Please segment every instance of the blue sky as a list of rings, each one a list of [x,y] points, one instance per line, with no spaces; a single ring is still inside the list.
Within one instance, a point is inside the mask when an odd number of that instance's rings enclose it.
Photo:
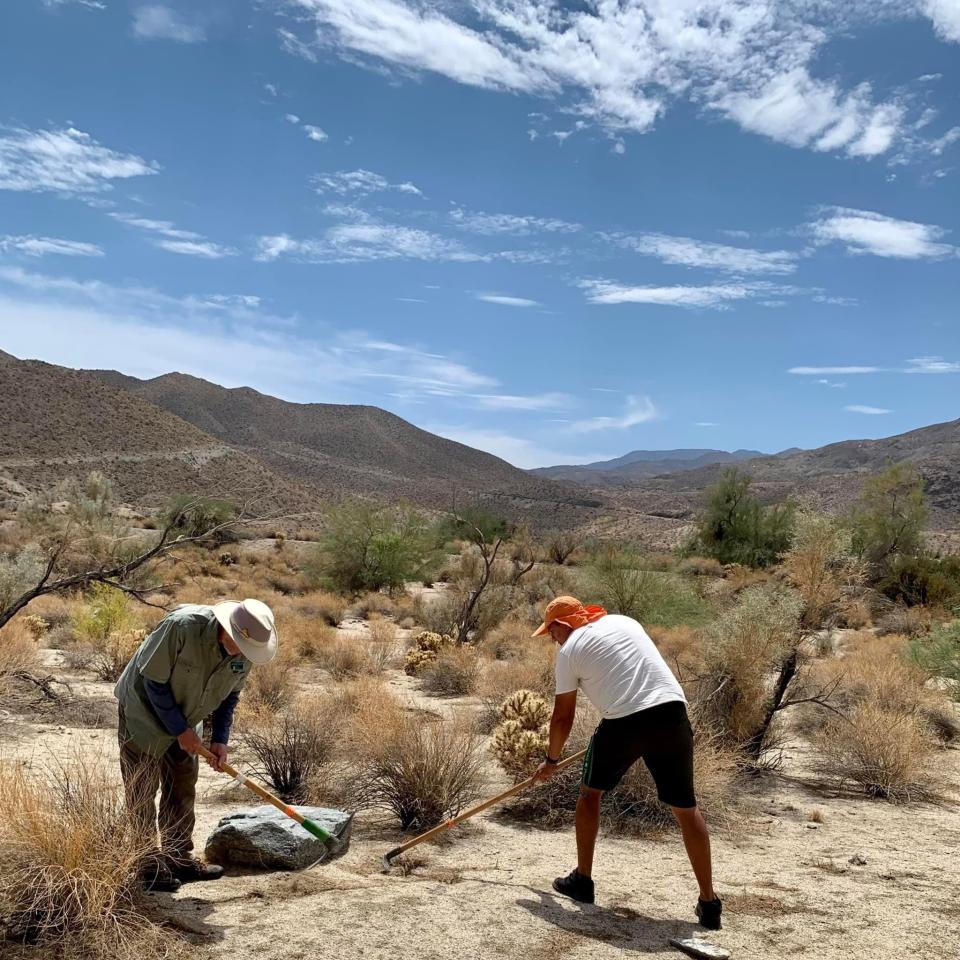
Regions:
[[[848,0],[842,2],[735,0],[203,0],[163,4],[105,0],[5,0],[0,15],[0,350],[72,366],[114,368],[145,378],[177,369],[230,386],[247,385],[291,400],[373,404],[525,467],[617,456],[630,449],[692,446],[772,450],[890,434],[960,416],[960,283],[960,0]]]

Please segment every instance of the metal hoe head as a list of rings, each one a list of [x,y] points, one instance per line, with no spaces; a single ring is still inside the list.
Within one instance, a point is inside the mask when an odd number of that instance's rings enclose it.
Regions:
[[[323,842],[325,849],[323,853],[310,867],[335,859],[346,851],[352,826],[353,817],[351,816],[335,833],[331,833],[309,818],[303,818],[301,826],[317,839]]]

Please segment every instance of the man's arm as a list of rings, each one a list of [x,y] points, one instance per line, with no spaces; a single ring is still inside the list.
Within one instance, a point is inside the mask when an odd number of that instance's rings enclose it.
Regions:
[[[240,696],[239,691],[233,690],[221,703],[212,714],[212,732],[211,743],[225,746],[228,744],[235,710]]]
[[[539,780],[549,779],[555,771],[557,763],[560,759],[563,748],[570,734],[575,719],[577,696],[577,689],[573,691],[556,695],[549,731],[548,757],[540,766],[534,775]]]

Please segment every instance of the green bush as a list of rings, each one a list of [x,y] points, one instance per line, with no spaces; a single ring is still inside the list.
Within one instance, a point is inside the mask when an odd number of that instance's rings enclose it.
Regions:
[[[77,639],[92,644],[100,644],[112,635],[130,631],[140,626],[131,612],[127,595],[121,591],[107,585],[98,583],[93,585],[89,593],[87,601],[75,616],[72,624],[74,633]]]
[[[924,502],[923,481],[914,466],[902,463],[891,465],[881,473],[866,480],[853,513],[854,549],[882,575],[893,558],[917,556],[922,553],[922,534],[928,511]]]
[[[181,535],[189,537],[208,538],[219,545],[237,540],[235,533],[230,529],[216,529],[236,519],[239,512],[235,505],[225,500],[187,495],[180,495],[172,499],[165,512],[165,522],[172,525]]]
[[[951,696],[960,701],[960,620],[938,626],[925,637],[914,637],[908,648],[908,659],[915,663],[932,676],[955,681],[951,686]]]
[[[723,470],[719,481],[707,490],[705,506],[698,519],[696,534],[686,549],[686,553],[698,553],[714,558],[722,563],[736,563],[753,567],[767,567],[774,563],[789,549],[793,525],[794,509],[790,503],[765,507],[749,493],[751,478],[734,468]]]
[[[960,559],[953,557],[941,559],[921,555],[917,556],[896,556],[888,561],[886,572],[877,584],[881,592],[891,599],[913,607],[917,605],[950,607],[960,601]]]
[[[644,559],[631,551],[610,548],[596,555],[588,568],[588,580],[591,590],[591,599],[605,606],[609,612],[631,617],[644,623],[663,626],[696,625],[705,622],[708,616],[708,609],[691,585],[680,575],[644,569]]]
[[[421,514],[408,506],[384,507],[358,501],[337,507],[328,514],[326,531],[316,555],[305,571],[310,579],[323,583],[328,583],[341,592],[353,592],[401,589],[407,581],[421,579],[435,562],[437,544],[436,533]]]

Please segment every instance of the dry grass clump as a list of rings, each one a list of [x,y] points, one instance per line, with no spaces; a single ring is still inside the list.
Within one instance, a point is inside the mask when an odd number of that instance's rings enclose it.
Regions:
[[[290,708],[278,714],[261,713],[254,721],[245,724],[242,742],[256,759],[258,775],[271,784],[283,800],[292,803],[304,803],[327,772],[334,759],[338,730],[344,721],[333,698],[323,695],[299,698]]]
[[[451,637],[430,631],[422,631],[411,637],[412,646],[405,658],[404,670],[407,675],[414,676],[419,675],[427,666],[435,661],[442,650],[452,645]]]
[[[398,611],[398,604],[389,594],[378,592],[372,592],[363,596],[352,604],[350,609],[355,616],[365,619],[373,619],[377,616],[383,617],[396,615]]]
[[[41,947],[45,955],[119,959],[168,956],[175,951],[176,941],[146,918],[138,871],[153,842],[137,835],[117,786],[101,771],[78,762],[43,776],[12,764],[0,769],[0,898],[9,938]]]
[[[260,710],[277,711],[289,704],[293,697],[297,682],[297,662],[293,652],[281,645],[277,656],[271,661],[265,664],[255,665],[250,672],[241,699],[241,703],[245,702],[250,710]]]
[[[324,651],[318,662],[324,668],[329,671],[332,677],[337,680],[359,677],[363,673],[369,672],[367,648],[361,639],[357,638],[337,637]]]
[[[283,642],[292,646],[297,656],[304,661],[320,661],[337,638],[337,629],[325,623],[302,618],[286,618],[283,622]]]
[[[894,635],[915,636],[925,632],[929,629],[929,621],[921,607],[904,607],[897,605],[883,614],[876,620],[877,633],[882,636],[894,634]]]
[[[655,626],[647,627],[647,632],[666,661],[681,678],[703,657],[703,637],[700,629],[685,624],[671,627]]]
[[[402,828],[419,831],[433,826],[457,814],[479,797],[483,781],[483,741],[465,719],[431,721],[420,715],[405,711],[395,700],[394,706],[383,708],[375,723],[366,718],[361,729],[355,729],[358,750],[354,773],[354,793],[357,805],[388,809],[398,820]]]
[[[842,783],[855,783],[867,796],[895,801],[909,801],[929,796],[934,792],[936,782],[932,764],[934,747],[929,730],[918,715],[871,700],[857,705],[846,718],[831,718],[817,740],[822,757],[821,766],[822,771]]]
[[[21,671],[29,673],[35,672],[41,664],[37,642],[21,617],[7,623],[0,631],[0,691],[11,681],[16,673]]]
[[[467,647],[450,647],[443,650],[421,670],[424,689],[432,693],[450,696],[462,696],[472,694],[476,689],[481,675],[481,664],[474,649]]]
[[[678,573],[704,577],[723,578],[725,574],[723,566],[719,561],[712,557],[691,556],[680,561],[676,568]]]
[[[385,644],[396,642],[397,630],[396,624],[393,621],[382,618],[373,619],[368,622],[368,630],[372,642],[379,644]]]

